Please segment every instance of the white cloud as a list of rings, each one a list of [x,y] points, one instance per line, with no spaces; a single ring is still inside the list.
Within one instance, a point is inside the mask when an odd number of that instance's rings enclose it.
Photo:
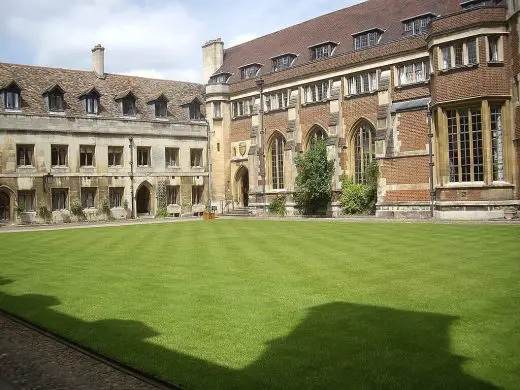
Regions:
[[[238,45],[254,39],[258,37],[256,34],[250,33],[246,33],[248,34],[243,34],[236,36],[230,40],[227,44],[227,47],[230,47]]]
[[[204,38],[196,33],[202,30],[200,21],[192,17],[184,6],[175,1],[147,0],[138,4],[125,0],[93,0],[89,1],[69,0],[60,0],[44,3],[52,7],[45,7],[35,4],[34,0],[19,0],[6,7],[7,13],[1,17],[8,36],[12,36],[22,40],[34,53],[34,62],[41,65],[90,69],[91,64],[90,49],[99,42],[105,47],[105,67],[107,72],[122,73],[129,72],[180,79],[187,77],[191,80],[201,80],[202,63],[196,64],[194,60],[201,57],[200,50],[200,43]]]

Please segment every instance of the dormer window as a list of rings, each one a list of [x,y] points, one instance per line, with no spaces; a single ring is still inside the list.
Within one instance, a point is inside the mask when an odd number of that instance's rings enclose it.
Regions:
[[[427,33],[431,21],[436,15],[430,13],[403,20],[404,26],[404,35],[407,36],[419,35]]]
[[[167,118],[167,107],[168,101],[167,97],[163,94],[161,93],[160,95],[153,99],[148,102],[148,104],[153,105],[153,109],[155,114],[155,118]]]
[[[231,75],[230,73],[221,73],[211,77],[209,81],[210,84],[226,84],[228,81]]]
[[[191,103],[189,105],[189,112],[190,120],[201,120],[201,106],[200,102],[196,99]]]
[[[64,111],[64,91],[59,85],[55,85],[44,92],[44,95],[46,95],[48,106],[50,112],[60,112]]]
[[[95,115],[99,114],[100,98],[100,94],[95,88],[91,88],[79,96],[80,99],[84,99],[84,103],[85,111],[88,114]]]
[[[133,92],[129,90],[115,97],[115,100],[119,102],[121,112],[123,116],[131,117],[135,117],[137,111],[136,108],[136,97]]]
[[[272,58],[272,61],[273,71],[278,71],[289,68],[291,67],[297,55],[293,54],[289,53],[290,54],[286,54],[276,57]]]
[[[354,34],[353,33],[354,41],[354,46],[355,50],[365,49],[377,45],[380,41],[382,36],[383,30],[378,28],[374,29],[368,30]]]
[[[331,42],[327,42],[320,44],[309,47],[312,61],[331,57],[335,48],[338,44]]]
[[[244,80],[250,79],[256,77],[262,65],[254,63],[256,64],[252,64],[244,66],[240,68],[241,79]]]
[[[503,5],[505,1],[501,0],[468,0],[466,1],[461,1],[460,5],[461,5],[462,8],[466,9],[478,7],[495,6]]]
[[[4,108],[11,110],[19,110],[21,107],[21,96],[20,98],[21,91],[20,87],[14,82],[10,83],[4,90]]]

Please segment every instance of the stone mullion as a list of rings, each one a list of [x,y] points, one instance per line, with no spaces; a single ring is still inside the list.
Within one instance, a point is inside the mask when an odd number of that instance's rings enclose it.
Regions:
[[[487,184],[492,184],[493,180],[493,169],[492,146],[491,121],[489,104],[487,100],[483,100],[481,105],[482,119],[483,144],[482,146],[483,150],[484,164],[484,182]]]

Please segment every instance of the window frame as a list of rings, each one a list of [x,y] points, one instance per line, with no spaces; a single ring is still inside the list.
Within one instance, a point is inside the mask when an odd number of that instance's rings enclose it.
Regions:
[[[166,201],[167,205],[172,205],[176,206],[180,204],[179,202],[180,198],[180,185],[167,185],[166,188]],[[172,203],[172,200],[176,201]]]
[[[97,187],[81,187],[81,192],[80,197],[81,205],[83,209],[95,209],[96,207],[96,201]]]
[[[376,69],[372,71],[365,72],[352,75],[346,77],[347,85],[346,91],[347,91],[346,96],[355,96],[359,95],[372,93],[378,90],[378,73]],[[368,90],[365,90],[366,84],[368,81]]]
[[[122,208],[124,203],[124,194],[125,188],[123,187],[109,187],[109,206],[111,209],[116,208]]]
[[[165,166],[169,168],[178,168],[180,165],[180,148],[178,147],[165,147]],[[172,160],[173,160],[173,165],[171,164]],[[173,153],[173,159],[172,158],[171,159]]]
[[[221,119],[222,117],[222,104],[219,100],[219,102],[213,102],[213,118],[216,119]],[[218,110],[217,108],[218,106]]]
[[[424,83],[428,83],[430,79],[431,75],[430,63],[429,59],[423,59],[423,60],[405,63],[401,64],[396,67],[397,73],[396,77],[397,87],[401,87],[411,85]],[[419,79],[419,68],[421,73],[421,79]],[[409,73],[411,76],[410,80],[408,77]],[[402,79],[404,74],[405,79],[406,80]]]
[[[472,67],[478,65],[480,61],[479,54],[479,37],[471,37],[466,39],[452,42],[439,47],[438,56],[439,54],[439,60],[438,64],[440,72],[449,71],[449,70],[463,67]]]
[[[361,50],[366,49],[377,46],[380,42],[383,35],[382,31],[378,29],[374,29],[363,32],[355,34],[353,35],[354,43],[354,50]]]
[[[58,168],[68,167],[68,158],[69,146],[62,144],[51,144],[51,166]],[[54,159],[55,155],[57,158],[56,160]]]
[[[204,149],[202,148],[190,148],[190,167],[193,168],[203,168],[204,166]]]
[[[276,72],[284,70],[289,68],[293,65],[295,58],[296,60],[296,55],[292,54],[286,54],[273,58],[272,61],[272,66],[273,72]]]
[[[79,166],[82,167],[95,167],[95,145],[80,145],[79,148],[79,154],[80,162]]]
[[[163,119],[167,119],[168,117],[168,103],[166,100],[159,98],[161,99],[157,99],[154,103],[154,110],[155,118]]]
[[[136,117],[137,108],[136,107],[136,98],[130,95],[128,95],[121,99],[121,108],[122,116],[127,117]]]
[[[137,146],[136,148],[136,152],[137,156],[136,160],[137,167],[151,167],[151,147],[147,146]],[[144,158],[144,153],[146,153],[146,164],[143,164]]]
[[[24,212],[35,212],[35,203],[36,205],[35,199],[36,201],[35,197],[36,193],[35,190],[18,190],[17,193],[17,200],[18,206],[23,205]]]
[[[64,93],[60,92],[60,91],[56,89],[54,90],[49,92],[47,95],[48,106],[49,112],[58,112],[56,113],[64,112]]]
[[[303,88],[305,104],[308,104],[324,102],[330,99],[330,80],[325,80],[327,81],[322,81],[304,86]]]
[[[192,188],[192,206],[199,205],[203,205],[204,203],[204,185],[193,185]]]
[[[269,159],[269,173],[268,171],[269,182],[272,190],[281,190],[285,189],[285,185],[284,174],[285,174],[284,163],[285,158],[284,154],[286,142],[285,138],[281,134],[277,134],[270,140],[269,145],[268,154],[267,158]]]
[[[69,209],[69,188],[51,188],[51,205],[52,211],[60,211]]]
[[[262,66],[259,64],[250,64],[252,65],[247,65],[239,68],[240,72],[241,80],[246,80],[251,79],[257,77],[258,74]]]
[[[449,182],[454,184],[471,183],[485,183],[485,170],[484,127],[482,107],[478,106],[453,108],[444,110],[444,115],[446,120],[447,128],[446,127],[448,169],[449,173]],[[475,155],[475,149],[480,149],[480,157]],[[477,113],[480,120],[476,122]],[[479,124],[475,130],[475,122]],[[466,113],[466,115],[461,115],[461,113]],[[456,116],[452,116],[453,112]],[[456,163],[452,162],[456,159]],[[476,173],[476,166],[478,169]]]
[[[107,154],[108,162],[108,167],[119,167],[123,166],[123,159],[124,147],[122,146],[108,146]],[[119,155],[119,164],[115,164],[116,161],[117,163],[117,155]],[[111,159],[111,155],[113,156]]]
[[[17,167],[21,168],[30,167],[34,167],[34,154],[35,144],[16,144],[16,157]],[[22,160],[20,157],[20,151],[22,151]],[[21,161],[25,164],[20,164]],[[31,164],[27,164],[28,161]]]
[[[357,127],[352,136],[353,158],[353,179],[356,184],[366,184],[366,171],[369,165],[375,158],[375,131],[373,127],[366,123],[360,123]]]
[[[92,92],[85,96],[85,110],[86,114],[91,115],[99,115],[100,97],[97,93]]]
[[[13,87],[9,87],[3,91],[4,95],[4,110],[20,111],[21,109],[21,92],[19,88]],[[14,103],[11,107],[9,103],[10,101],[9,96],[15,97],[14,98]]]

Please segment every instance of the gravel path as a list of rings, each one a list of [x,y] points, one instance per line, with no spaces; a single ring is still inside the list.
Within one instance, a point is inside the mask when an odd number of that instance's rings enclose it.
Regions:
[[[53,339],[8,318],[0,313],[0,390],[68,390],[72,389],[91,390],[119,389],[156,390],[160,388],[120,371]]]

